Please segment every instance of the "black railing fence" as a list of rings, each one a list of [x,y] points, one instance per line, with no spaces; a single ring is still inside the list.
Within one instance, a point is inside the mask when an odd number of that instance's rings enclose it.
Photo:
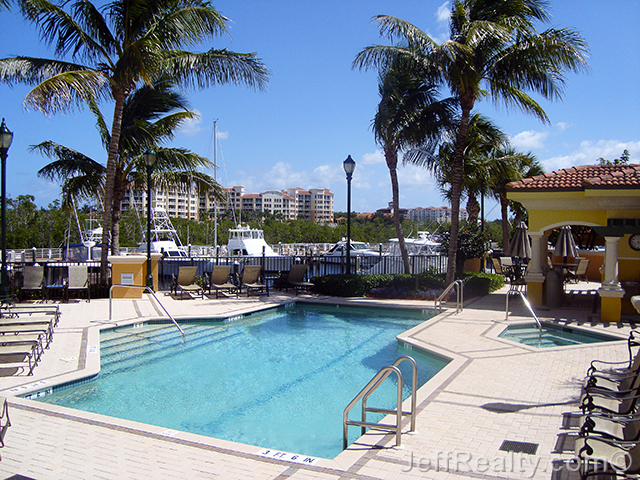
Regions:
[[[338,274],[346,273],[346,257],[306,256],[289,256],[227,257],[205,257],[161,258],[159,264],[159,290],[169,290],[173,277],[177,275],[180,266],[198,266],[197,275],[202,277],[211,273],[214,264],[231,265],[231,280],[238,284],[244,265],[261,265],[262,269],[263,280],[272,283],[286,274],[294,263],[305,263],[308,267],[305,281],[317,275]],[[351,263],[350,273],[358,274],[395,274],[404,273],[404,266],[401,257],[391,256],[372,257],[362,256],[350,257]],[[429,268],[433,268],[440,272],[446,271],[447,260],[446,256],[431,255],[429,256],[410,256],[410,262],[413,274],[417,274]]]
[[[294,256],[222,257],[164,257],[159,260],[158,271],[158,290],[170,290],[172,280],[178,273],[179,266],[197,266],[197,274],[203,278],[213,271],[213,265],[222,264],[231,266],[231,281],[239,282],[244,265],[261,265],[263,279],[272,285],[286,274],[294,263],[303,263],[308,265],[305,281],[317,275],[338,274],[346,273],[346,258],[309,255],[303,256]],[[92,298],[108,296],[108,286],[100,286],[100,263],[96,261],[88,262],[75,262],[39,259],[35,264],[44,265],[44,281],[48,284],[54,284],[60,281],[66,266],[73,265],[87,265]],[[350,272],[357,274],[396,274],[405,273],[401,256],[354,256],[350,258],[351,264]],[[429,268],[442,272],[446,271],[447,257],[438,255],[420,256],[410,256],[412,273],[417,274]],[[10,286],[11,290],[17,293],[23,285],[24,265],[34,265],[33,261],[8,262]]]

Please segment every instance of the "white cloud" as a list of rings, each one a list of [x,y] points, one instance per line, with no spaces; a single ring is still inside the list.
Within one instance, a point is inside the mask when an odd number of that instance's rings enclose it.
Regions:
[[[569,128],[571,125],[567,123],[563,122],[559,122],[555,124],[555,125],[558,130],[562,132]]]
[[[223,132],[219,131],[217,131],[216,135],[219,140],[224,140],[228,139],[229,135],[229,132],[227,131]]]
[[[376,164],[385,163],[384,153],[380,150],[376,150],[376,152],[372,153],[367,153],[362,156],[360,161],[365,165],[371,165]]]
[[[581,142],[578,149],[566,155],[553,157],[542,161],[545,171],[549,172],[565,168],[582,165],[592,165],[597,163],[597,159],[601,157],[610,160],[620,157],[624,150],[628,150],[631,158],[630,163],[640,163],[640,141],[634,142],[623,142],[616,140],[600,140],[596,142],[586,141]]]
[[[441,23],[448,22],[450,17],[451,12],[449,3],[448,1],[444,3],[437,9],[436,14],[437,21]]]
[[[183,134],[189,136],[194,136],[198,134],[202,130],[201,123],[201,116],[199,111],[194,109],[193,112],[197,115],[191,119],[187,119],[181,126],[179,131]]]
[[[519,133],[510,139],[510,142],[513,147],[520,150],[529,150],[537,148],[544,148],[544,142],[548,136],[548,132],[539,132],[530,130],[528,131],[524,131]]]

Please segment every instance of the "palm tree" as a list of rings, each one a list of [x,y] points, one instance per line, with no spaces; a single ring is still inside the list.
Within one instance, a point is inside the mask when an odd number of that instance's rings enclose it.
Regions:
[[[506,134],[499,129],[490,119],[477,113],[471,116],[464,152],[464,158],[462,196],[467,196],[467,209],[469,216],[469,223],[476,224],[479,210],[477,196],[487,194],[490,181],[491,163],[495,150],[506,146],[508,142]],[[451,200],[452,194],[451,186],[453,182],[453,176],[455,160],[455,131],[439,145],[437,155],[426,156],[420,164],[432,171],[440,188],[447,199]]]
[[[141,188],[147,183],[143,153],[150,148],[156,152],[157,160],[154,170],[154,185],[161,188],[173,187],[188,190],[194,183],[203,194],[212,189],[219,200],[226,201],[226,192],[213,178],[200,172],[198,168],[213,168],[212,162],[185,149],[179,148],[164,148],[160,146],[173,138],[174,132],[184,121],[195,116],[182,96],[175,92],[171,82],[162,79],[151,86],[143,85],[130,96],[125,103],[120,141],[119,161],[115,178],[111,236],[112,250],[117,252],[119,248],[119,229],[121,214],[121,203],[130,187]],[[103,165],[77,151],[48,140],[30,148],[55,160],[41,169],[37,175],[48,179],[61,181],[63,206],[71,206],[76,199],[100,198],[104,187],[106,170]],[[102,141],[106,149],[110,142],[110,137],[104,117],[95,104],[91,104],[91,110],[95,114]]]
[[[0,59],[0,81],[8,83],[24,83],[35,86],[25,99],[26,104],[47,113],[55,113],[100,100],[112,99],[114,110],[106,165],[101,278],[106,283],[108,237],[111,227],[115,180],[119,160],[120,140],[125,102],[138,85],[166,77],[183,86],[206,87],[217,84],[242,84],[261,89],[267,84],[268,71],[255,54],[234,53],[224,49],[212,49],[198,54],[185,49],[226,32],[227,20],[205,0],[115,0],[100,9],[88,0],[50,2],[46,0],[17,0],[23,16],[38,28],[44,42],[55,45],[56,60],[27,57]],[[63,60],[69,56],[72,61]]]
[[[508,183],[544,173],[544,171],[541,165],[533,154],[529,153],[518,152],[507,144],[504,148],[495,151],[491,160],[489,188],[493,195],[500,203],[502,224],[503,248],[506,250],[509,244],[509,234],[508,207],[516,202],[508,200],[506,187]]]
[[[398,153],[410,149],[414,150],[429,151],[436,144],[443,129],[451,125],[453,114],[453,106],[450,98],[439,102],[436,97],[436,88],[432,85],[425,84],[422,76],[402,70],[392,68],[380,73],[379,86],[380,102],[372,124],[376,141],[382,146],[386,163],[389,169],[392,191],[393,219],[403,261],[405,273],[410,274],[411,268],[405,242],[399,211],[399,189],[397,171]]]
[[[453,0],[450,21],[450,38],[440,44],[412,24],[398,18],[387,16],[377,16],[381,34],[401,42],[391,46],[371,46],[357,56],[356,65],[363,67],[387,65],[394,61],[400,62],[408,68],[418,65],[426,76],[448,88],[459,102],[460,120],[455,143],[454,156],[455,161],[451,188],[452,220],[447,272],[447,282],[454,280],[459,224],[459,212],[463,181],[464,151],[471,112],[476,102],[485,97],[504,102],[508,107],[516,106],[546,122],[550,121],[543,109],[526,91],[532,91],[548,99],[561,98],[564,84],[564,70],[579,71],[586,67],[587,45],[575,30],[551,28],[539,33],[534,26],[535,21],[545,22],[549,20],[545,0]]]

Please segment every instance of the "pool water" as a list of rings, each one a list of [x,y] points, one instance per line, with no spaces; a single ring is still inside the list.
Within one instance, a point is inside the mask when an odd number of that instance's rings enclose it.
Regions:
[[[621,340],[621,338],[575,328],[547,324],[543,324],[542,331],[542,335],[537,325],[533,324],[510,325],[498,336],[500,337],[530,346],[541,348],[586,344]]]
[[[257,446],[324,458],[333,458],[342,451],[342,414],[345,407],[381,368],[394,362],[401,355],[411,355],[418,363],[418,386],[422,385],[446,365],[449,360],[405,349],[395,339],[396,335],[426,320],[426,314],[384,309],[363,309],[299,304],[291,308],[281,308],[231,321],[206,323],[200,322],[181,324],[186,334],[185,345],[173,325],[148,325],[104,332],[101,339],[101,371],[95,380],[60,389],[37,400],[77,409]],[[396,383],[393,374],[370,398],[367,405],[395,409]],[[404,399],[410,395],[411,371],[407,362],[403,362],[401,369],[405,378]],[[359,437],[359,427],[349,427],[350,443]],[[361,408],[355,406],[349,418],[357,419]],[[367,418],[376,421],[383,417],[370,414]]]

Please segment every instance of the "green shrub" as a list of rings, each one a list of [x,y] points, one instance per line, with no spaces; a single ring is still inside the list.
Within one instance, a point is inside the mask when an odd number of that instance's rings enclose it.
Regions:
[[[416,276],[403,274],[394,275],[390,274],[366,275],[328,275],[316,276],[310,280],[316,285],[316,292],[320,294],[341,297],[361,297],[371,295],[380,298],[400,298],[431,299],[437,297],[445,288],[445,276],[432,269],[424,272]],[[464,280],[464,291],[465,297],[483,296],[502,287],[504,283],[502,276],[493,274],[465,272]]]
[[[465,272],[463,282],[464,280],[464,294],[465,298],[469,298],[479,296],[484,296],[501,288],[504,284],[503,276],[489,273]]]
[[[417,288],[425,290],[438,289],[444,289],[446,285],[445,284],[445,273],[439,273],[435,268],[431,267],[418,274],[418,284]]]

